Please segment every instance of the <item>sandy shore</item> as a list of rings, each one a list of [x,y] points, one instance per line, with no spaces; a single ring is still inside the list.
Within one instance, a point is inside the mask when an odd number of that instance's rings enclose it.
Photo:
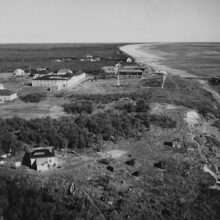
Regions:
[[[154,68],[156,70],[165,71],[169,73],[169,74],[176,75],[183,77],[195,77],[195,76],[185,71],[172,68],[168,67],[164,65],[159,64],[158,61],[162,59],[162,58],[158,56],[151,53],[150,52],[150,47],[148,52],[145,46],[149,46],[153,44],[131,44],[133,45],[128,45],[120,47],[119,49],[130,56],[132,56],[135,60],[138,63],[150,66]],[[146,49],[142,50],[142,48],[144,45]]]
[[[165,71],[169,74],[170,74],[182,77],[198,77],[185,71],[172,68],[168,67],[164,65],[159,64],[159,61],[164,58],[162,58],[158,56],[151,53],[150,49],[150,45],[153,45],[151,44],[131,44],[133,45],[128,45],[120,47],[119,49],[130,56],[134,58],[136,62],[142,64],[147,65],[152,67],[156,70],[161,71]],[[208,85],[209,84],[203,81],[199,80],[198,81],[203,87],[203,88],[209,92],[211,92],[216,101],[220,104],[220,95]],[[148,50],[146,46],[149,46],[149,52]],[[144,50],[143,50],[142,46],[145,46]]]

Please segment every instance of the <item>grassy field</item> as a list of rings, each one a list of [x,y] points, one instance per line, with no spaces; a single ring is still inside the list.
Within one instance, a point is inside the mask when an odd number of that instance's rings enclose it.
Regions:
[[[127,56],[122,53],[118,48],[120,46],[124,44],[19,44],[5,45],[1,44],[0,47],[0,72],[13,72],[17,68],[21,68],[28,72],[30,68],[42,67],[46,67],[53,71],[63,68],[69,68],[73,70],[78,70],[80,69],[87,72],[91,72],[95,70],[101,69],[101,67],[110,65],[114,65],[120,60],[125,60]],[[79,60],[87,55],[91,55],[102,59],[98,62],[82,62]],[[62,62],[57,62],[56,59],[61,59],[63,58],[69,59]]]
[[[219,219],[219,191],[210,189],[215,182],[211,176],[203,171],[203,167],[206,162],[213,171],[220,166],[218,158],[220,154],[219,145],[220,141],[218,128],[211,125],[215,122],[215,116],[220,118],[218,104],[213,98],[211,93],[203,89],[197,81],[182,78],[178,76],[168,75],[163,88],[149,88],[139,79],[121,79],[121,86],[117,87],[115,78],[108,79],[88,80],[72,88],[59,91],[50,91],[30,87],[30,80],[27,76],[19,78],[11,78],[11,74],[1,74],[0,78],[6,87],[17,91],[20,96],[42,92],[46,95],[38,103],[24,102],[20,99],[0,105],[0,115],[2,128],[0,131],[1,145],[8,148],[14,143],[13,147],[19,152],[15,157],[10,158],[7,164],[0,168],[0,216],[2,212],[8,219],[46,219],[170,219],[194,220]],[[69,64],[71,68],[84,68],[88,70],[97,70],[107,63],[114,64],[118,55],[117,45],[79,45],[46,45],[43,50],[41,45],[34,45],[27,49],[27,45],[15,46],[1,46],[5,51],[4,55],[10,62],[3,62],[7,71],[11,61],[14,65],[19,62],[18,54],[24,53],[26,65],[45,65],[51,68],[58,68],[50,60],[63,56],[75,58]],[[36,144],[56,146],[56,156],[61,165],[47,172],[37,172],[25,166],[13,170],[11,164],[16,160],[21,160],[26,148]],[[112,59],[94,63],[79,63],[77,53],[81,56],[88,54],[105,57],[112,56]],[[70,111],[68,115],[63,108],[64,103],[74,107],[90,103],[91,112]],[[187,120],[187,114],[194,110],[199,116],[199,122],[192,126]],[[56,119],[51,120],[48,118],[32,120],[12,119],[2,119],[15,116],[28,119],[49,116]],[[163,142],[172,142],[176,138],[180,143],[179,147],[166,146]],[[139,112],[137,107],[137,103],[144,103],[146,108]],[[73,182],[76,190],[71,194],[69,189]],[[12,141],[8,143],[8,137],[12,137]],[[33,58],[27,58],[32,52]],[[14,53],[14,61],[10,57]]]

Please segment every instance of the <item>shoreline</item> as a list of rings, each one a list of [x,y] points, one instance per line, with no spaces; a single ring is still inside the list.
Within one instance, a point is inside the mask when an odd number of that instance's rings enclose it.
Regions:
[[[182,77],[183,78],[192,77],[196,79],[198,77],[183,70],[176,69],[160,64],[159,65],[159,60],[163,58],[156,55],[152,54],[145,49],[145,51],[141,51],[141,47],[149,45],[153,45],[153,43],[149,44],[145,43],[146,44],[135,44],[127,45],[119,47],[119,49],[130,56],[134,58],[137,63],[150,66],[154,68],[157,71],[165,71],[169,74],[176,76]],[[217,93],[208,83],[204,81],[198,80],[198,82],[202,87],[202,88],[211,93],[213,97],[220,106],[220,94]]]
[[[152,54],[145,49],[145,51],[141,51],[141,47],[143,46],[147,46],[148,44],[133,44],[129,45],[126,45],[118,48],[122,51],[130,56],[132,56],[135,60],[138,63],[150,66],[154,68],[156,70],[165,71],[172,75],[174,75],[184,77],[196,77],[196,76],[187,72],[186,71],[172,68],[169,67],[161,64],[159,64],[159,60],[162,59],[162,58],[156,55]],[[149,44],[149,45],[153,45],[154,44]]]

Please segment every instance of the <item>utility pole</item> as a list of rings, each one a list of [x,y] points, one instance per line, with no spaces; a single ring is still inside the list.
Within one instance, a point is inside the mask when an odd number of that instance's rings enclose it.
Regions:
[[[120,70],[119,72],[121,65],[119,62],[117,65],[116,63],[114,70],[115,68],[115,75],[117,75],[117,86],[120,87]]]
[[[117,86],[120,87],[120,80],[119,73],[118,71],[117,78]]]

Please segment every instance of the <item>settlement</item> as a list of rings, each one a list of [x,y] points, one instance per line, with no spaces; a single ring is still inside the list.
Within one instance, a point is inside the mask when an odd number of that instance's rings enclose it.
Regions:
[[[35,87],[45,87],[51,90],[57,90],[62,89],[66,87],[70,87],[76,85],[86,78],[86,74],[85,73],[75,74],[67,73],[63,75],[61,74],[50,73],[50,74],[43,75],[32,79],[32,86]]]

